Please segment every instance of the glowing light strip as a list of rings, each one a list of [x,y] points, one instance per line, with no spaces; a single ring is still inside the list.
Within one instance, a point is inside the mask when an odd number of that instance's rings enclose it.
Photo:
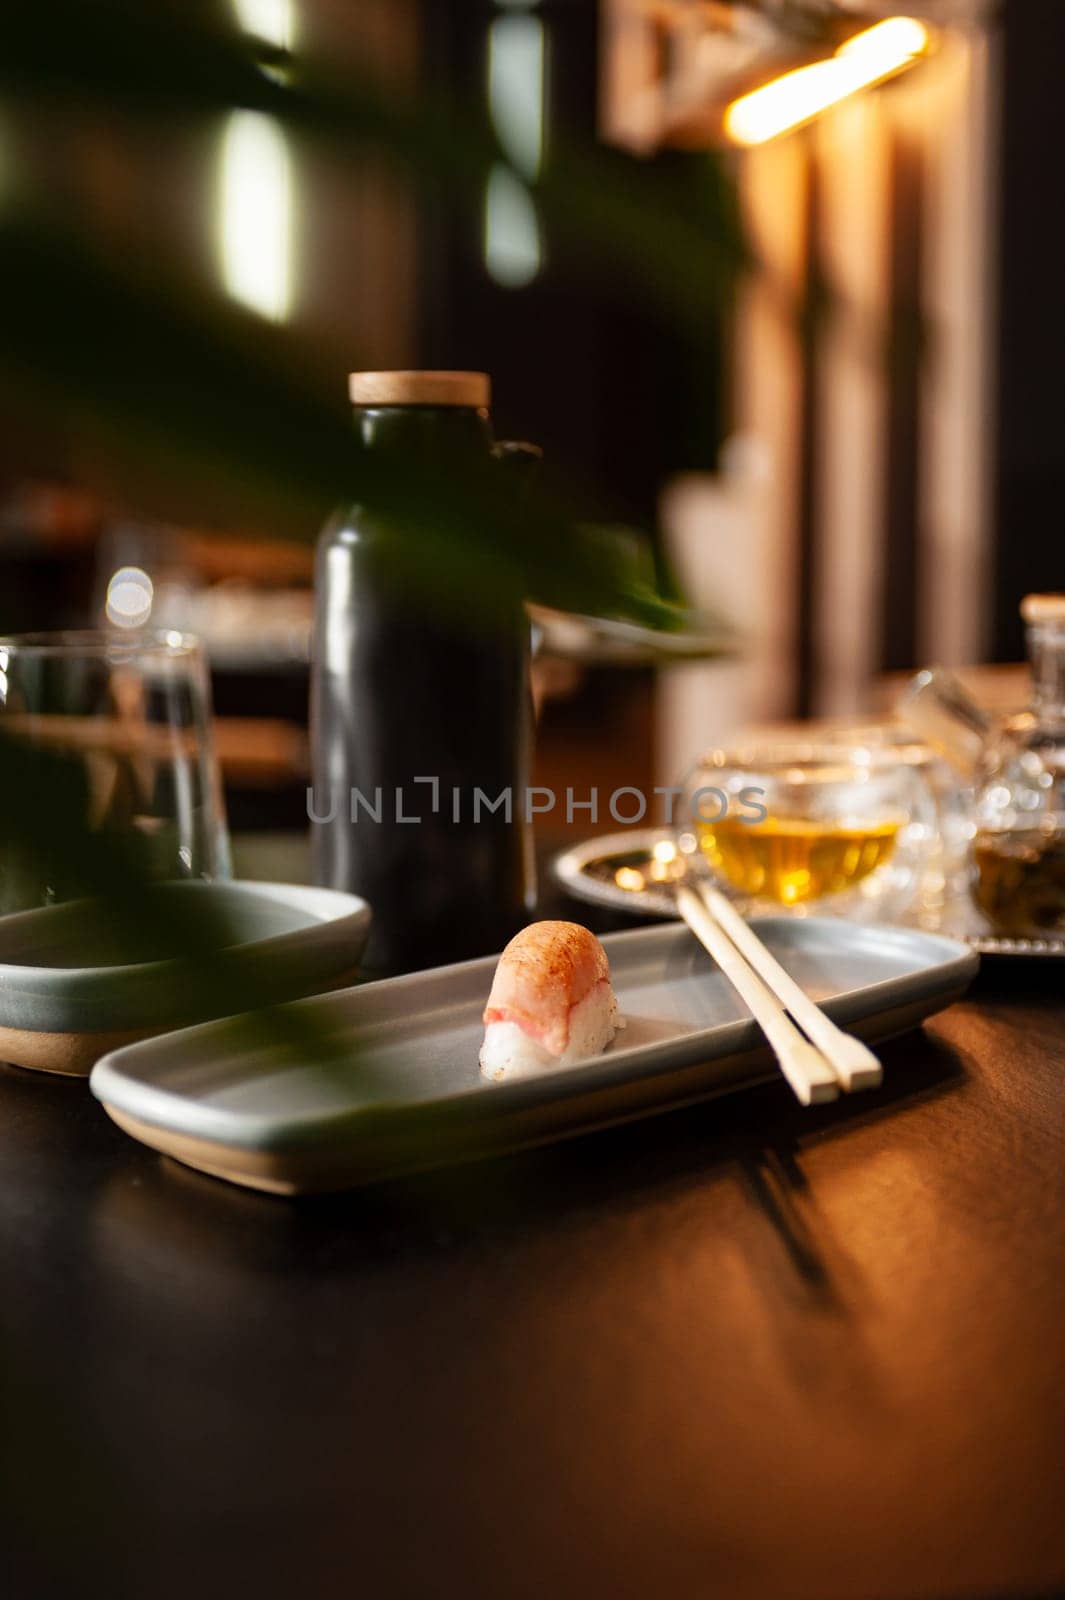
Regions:
[[[295,26],[295,16],[291,0],[234,0],[234,10],[243,31],[251,36],[282,49],[291,50],[294,44]]]
[[[913,18],[897,17],[883,21],[844,42],[832,57],[791,71],[733,102],[725,112],[724,129],[733,142],[747,146],[761,144],[802,124],[848,96],[885,79],[911,65],[929,48],[929,33],[923,24]]]
[[[508,288],[523,288],[536,277],[542,266],[543,254],[537,210],[529,190],[509,167],[497,162],[492,168],[488,181],[485,199],[484,259],[488,271],[497,282]]]
[[[528,181],[538,176],[543,156],[544,30],[540,19],[527,15],[510,15],[494,21],[489,30],[488,55],[489,107],[495,130],[511,164]]]
[[[287,141],[275,121],[262,113],[239,111],[230,115],[223,138],[219,208],[220,255],[223,279],[228,294],[269,320],[281,321],[290,313],[292,297],[292,163]]]
[[[506,288],[522,288],[536,277],[544,263],[541,230],[535,202],[527,185],[538,177],[544,160],[545,32],[543,24],[536,16],[512,11],[492,23],[488,32],[488,101],[491,118],[507,161],[493,165],[485,192],[484,259],[489,275]]]

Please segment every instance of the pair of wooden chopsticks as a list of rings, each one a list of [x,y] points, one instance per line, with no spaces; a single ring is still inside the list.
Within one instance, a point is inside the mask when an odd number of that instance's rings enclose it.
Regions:
[[[876,1055],[861,1041],[838,1028],[784,969],[726,898],[709,884],[689,879],[676,885],[676,903],[683,918],[745,1002],[775,1052],[782,1072],[802,1104],[833,1100],[841,1089],[852,1091],[875,1086],[881,1082],[882,1070]]]

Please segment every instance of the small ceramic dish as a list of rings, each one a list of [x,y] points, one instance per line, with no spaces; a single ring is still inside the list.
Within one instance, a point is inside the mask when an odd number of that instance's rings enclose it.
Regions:
[[[134,961],[105,902],[79,900],[0,917],[0,1060],[38,1070],[85,1077],[98,1057],[120,1045],[243,1008],[248,983],[253,980],[279,1002],[337,989],[353,982],[369,928],[371,909],[360,897],[325,889],[279,884],[191,881],[162,884],[152,890],[159,937],[139,942]],[[201,914],[209,935],[211,997],[197,993],[187,966],[174,957],[166,936],[168,920],[187,911]]]

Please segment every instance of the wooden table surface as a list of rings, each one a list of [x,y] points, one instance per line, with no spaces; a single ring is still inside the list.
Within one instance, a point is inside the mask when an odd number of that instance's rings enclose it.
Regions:
[[[0,1067],[0,1588],[5,1597],[168,1596],[569,1597],[1048,1595],[1065,1591],[1063,1344],[1065,1325],[1065,1052],[1060,967],[987,965],[971,997],[885,1050],[885,1090],[811,1113],[775,1086],[537,1153],[349,1196],[292,1203],[237,1190],[159,1160],[118,1133],[80,1085]]]

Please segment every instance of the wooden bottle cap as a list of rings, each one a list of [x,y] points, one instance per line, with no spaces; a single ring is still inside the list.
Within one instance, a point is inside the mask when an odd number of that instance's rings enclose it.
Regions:
[[[1022,600],[1020,610],[1022,618],[1026,623],[1035,624],[1054,622],[1065,622],[1065,594],[1029,594]]]
[[[490,403],[491,389],[489,375],[479,372],[454,371],[393,370],[387,371],[353,372],[349,376],[349,393],[352,404],[369,406],[426,405],[486,408]]]

